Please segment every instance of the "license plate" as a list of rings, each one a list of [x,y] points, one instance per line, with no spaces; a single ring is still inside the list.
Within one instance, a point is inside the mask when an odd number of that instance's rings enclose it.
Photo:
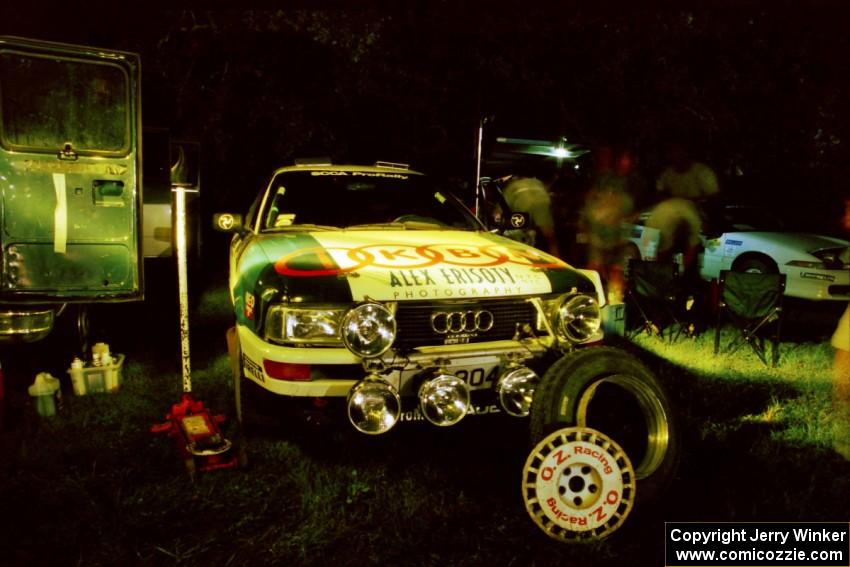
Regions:
[[[471,390],[480,390],[493,389],[501,373],[501,362],[498,357],[490,356],[469,357],[459,362],[452,362],[441,367],[447,374],[455,375],[466,383]],[[399,382],[393,382],[403,395],[417,395],[412,386],[416,383],[416,378],[424,368],[411,366],[411,368],[403,371],[396,378]]]
[[[500,374],[500,366],[496,364],[484,366],[452,368],[449,371],[465,382],[471,390],[487,389],[491,389],[495,386]]]

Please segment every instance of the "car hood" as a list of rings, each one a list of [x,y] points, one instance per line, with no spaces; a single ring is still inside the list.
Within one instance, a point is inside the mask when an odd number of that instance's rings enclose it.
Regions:
[[[257,297],[267,301],[283,301],[309,303],[325,302],[330,303],[371,300],[382,301],[431,301],[539,295],[577,290],[595,294],[594,284],[588,277],[559,259],[524,244],[486,232],[450,231],[426,231],[347,230],[341,231],[289,232],[259,235],[256,242],[267,264],[253,283],[245,282]]]
[[[817,250],[850,246],[848,241],[837,238],[807,233],[789,232],[731,232],[725,234],[726,239],[746,238],[752,241],[757,241],[771,248],[781,247],[791,251],[810,253]]]

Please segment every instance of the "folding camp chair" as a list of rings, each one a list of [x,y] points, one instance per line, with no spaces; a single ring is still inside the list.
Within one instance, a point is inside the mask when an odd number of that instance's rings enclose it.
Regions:
[[[748,344],[763,363],[767,365],[765,338],[769,339],[772,344],[772,366],[777,367],[779,359],[779,340],[781,323],[782,305],[786,276],[782,274],[743,273],[730,271],[721,271],[719,285],[718,318],[715,333],[715,355],[720,351],[720,334],[724,321],[730,322],[739,332],[727,346],[725,351],[730,354],[736,352],[744,343]]]
[[[666,331],[671,342],[678,340],[683,333],[690,335],[694,327],[688,319],[689,313],[688,296],[682,279],[678,273],[678,265],[674,262],[661,262],[630,259],[627,270],[625,300],[628,310],[639,317],[641,324],[630,328],[627,337],[633,336],[641,331],[656,335],[663,339]]]

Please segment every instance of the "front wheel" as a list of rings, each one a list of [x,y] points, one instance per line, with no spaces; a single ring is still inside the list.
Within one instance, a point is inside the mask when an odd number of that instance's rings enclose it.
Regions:
[[[236,418],[241,434],[250,433],[255,433],[254,429],[259,429],[261,420],[259,410],[261,399],[261,388],[244,376],[242,369],[241,351],[235,327],[231,327],[227,332],[226,337],[230,361],[234,407]]]
[[[765,274],[778,273],[778,269],[772,261],[766,258],[758,257],[749,257],[735,263],[733,269],[736,271],[746,273]]]
[[[635,468],[638,502],[652,501],[662,491],[675,474],[680,454],[680,439],[668,397],[654,374],[632,355],[621,349],[609,347],[588,347],[568,354],[553,364],[543,377],[535,395],[530,417],[531,440],[535,444],[547,435],[560,428],[577,426],[595,429],[610,437],[625,451]]]

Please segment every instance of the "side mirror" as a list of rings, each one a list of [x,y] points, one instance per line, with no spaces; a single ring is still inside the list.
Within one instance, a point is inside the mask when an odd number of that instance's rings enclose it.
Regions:
[[[530,215],[526,212],[512,212],[509,217],[506,228],[511,229],[523,229],[528,227],[530,222]]]
[[[232,233],[241,233],[243,230],[243,218],[241,214],[223,213],[217,213],[213,215],[213,228],[219,232]]]
[[[529,212],[513,212],[503,220],[502,227],[500,233],[507,238],[520,242],[534,246],[536,237],[531,225]]]

